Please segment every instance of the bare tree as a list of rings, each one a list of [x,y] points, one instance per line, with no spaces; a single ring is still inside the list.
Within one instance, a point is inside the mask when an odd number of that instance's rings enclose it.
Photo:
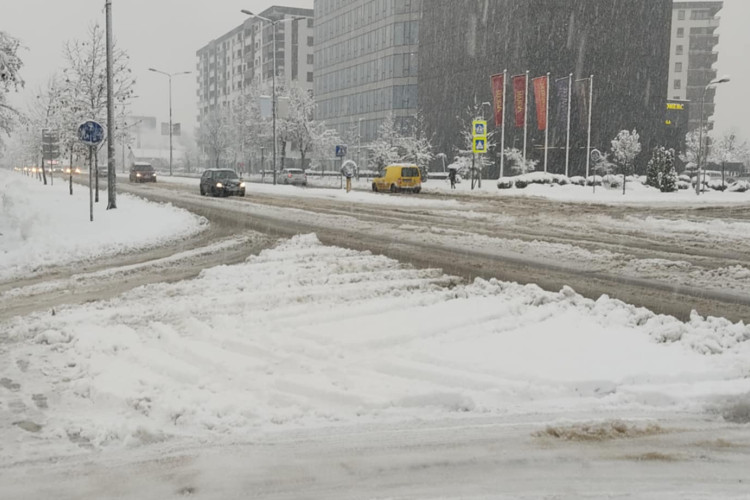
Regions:
[[[105,125],[107,118],[107,52],[105,31],[97,24],[93,24],[89,29],[87,40],[74,40],[65,43],[63,51],[67,66],[63,71],[65,83],[65,101],[68,107],[67,111],[80,122],[87,120],[94,120]],[[112,50],[113,98],[117,105],[126,106],[132,98],[135,82],[129,64],[129,57],[126,52],[116,47]],[[96,176],[96,193],[98,202],[98,176]],[[115,176],[113,171],[110,175]]]
[[[199,141],[206,150],[210,157],[215,168],[220,167],[222,157],[226,156],[231,153],[232,137],[232,129],[230,117],[225,113],[218,111],[213,111],[201,119],[199,131]]]
[[[28,126],[28,132],[23,139],[29,143],[29,151],[33,153],[36,158],[41,158],[41,170],[43,182],[47,185],[46,167],[44,163],[45,157],[43,150],[42,134],[46,131],[57,133],[61,124],[61,89],[58,77],[53,75],[49,80],[46,87],[39,89],[34,99],[30,102],[27,114]]]
[[[708,159],[722,166],[722,186],[724,186],[726,162],[743,162],[746,157],[750,154],[747,142],[740,141],[737,136],[736,132],[732,131],[725,132],[713,145]]]

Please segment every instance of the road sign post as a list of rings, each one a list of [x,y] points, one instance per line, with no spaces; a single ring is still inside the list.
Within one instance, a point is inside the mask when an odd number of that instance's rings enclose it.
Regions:
[[[104,140],[104,130],[101,124],[93,120],[89,120],[81,124],[78,129],[78,136],[80,141],[89,146],[89,181],[90,203],[90,221],[93,221],[93,177],[93,159],[96,147]]]
[[[476,154],[485,154],[487,151],[487,120],[475,119],[472,123],[472,165],[471,186],[474,190],[475,180],[475,172]],[[481,189],[481,174],[479,177],[479,186]]]

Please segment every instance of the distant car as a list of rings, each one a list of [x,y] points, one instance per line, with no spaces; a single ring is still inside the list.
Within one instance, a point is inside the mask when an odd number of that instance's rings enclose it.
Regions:
[[[393,164],[385,167],[381,176],[373,179],[372,186],[372,190],[376,192],[381,191],[389,191],[393,193],[404,191],[410,191],[416,193],[421,192],[421,175],[419,167],[413,164]]]
[[[98,177],[108,178],[108,173],[109,172],[108,167],[98,167]]]
[[[245,197],[245,183],[240,179],[235,171],[230,169],[208,169],[203,172],[200,181],[200,193],[203,197],[204,195],[219,196],[229,196],[233,195]]]
[[[156,182],[156,173],[152,165],[146,162],[136,162],[130,167],[129,180],[131,182]]]
[[[281,182],[285,184],[299,185],[306,186],[307,184],[307,176],[305,172],[301,169],[293,168],[282,169],[281,176]]]

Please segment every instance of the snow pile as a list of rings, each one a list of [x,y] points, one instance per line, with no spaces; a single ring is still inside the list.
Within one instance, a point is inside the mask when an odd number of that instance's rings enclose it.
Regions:
[[[52,185],[45,186],[36,179],[0,169],[0,282],[20,276],[27,277],[43,268],[96,259],[101,257],[159,245],[171,240],[183,238],[205,229],[207,221],[170,205],[156,205],[126,194],[118,194],[118,210],[106,210],[106,192],[101,193],[102,198],[94,207],[94,222],[89,221],[89,189],[74,184],[74,195],[70,197],[68,184],[57,178]]]
[[[479,280],[467,285],[434,269],[417,270],[380,256],[321,245],[314,235],[295,237],[240,264],[207,269],[195,280],[139,287],[115,300],[59,309],[56,315],[34,314],[0,324],[0,378],[18,389],[0,392],[0,407],[14,409],[0,416],[0,440],[10,444],[0,452],[0,463],[26,456],[45,442],[59,453],[77,453],[86,448],[134,446],[186,436],[209,439],[216,434],[245,437],[278,429],[459,417],[463,415],[602,410],[615,413],[644,408],[703,412],[713,398],[749,392],[750,327],[718,319],[696,317],[685,323],[604,297],[593,302],[566,288],[557,293],[511,283]],[[34,432],[11,423],[24,421]]]

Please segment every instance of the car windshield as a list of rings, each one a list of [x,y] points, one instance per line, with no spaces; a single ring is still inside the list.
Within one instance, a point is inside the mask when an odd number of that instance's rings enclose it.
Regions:
[[[291,174],[302,174],[303,172],[302,170],[298,169],[288,169],[287,172]]]
[[[136,165],[134,168],[134,170],[138,171],[143,172],[153,171],[154,170],[152,166],[150,165]]]
[[[222,179],[237,179],[238,177],[236,173],[236,172],[228,170],[223,170],[215,173],[215,178]]]

